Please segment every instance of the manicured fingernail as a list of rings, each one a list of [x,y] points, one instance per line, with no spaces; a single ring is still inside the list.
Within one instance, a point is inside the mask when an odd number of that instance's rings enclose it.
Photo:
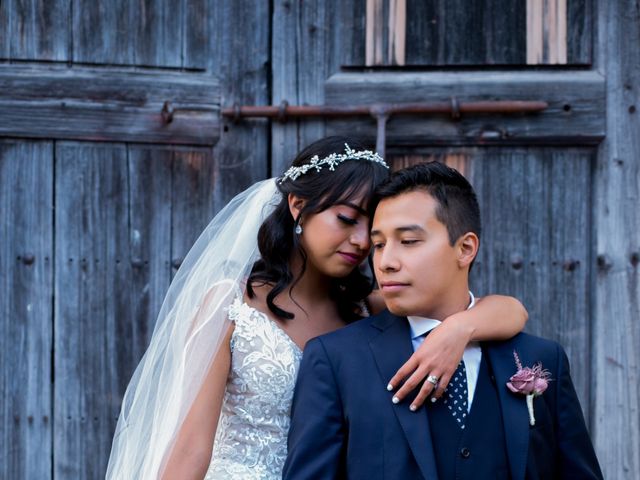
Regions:
[[[414,412],[417,410],[417,406],[413,405],[411,405],[410,408],[411,411]]]
[[[390,382],[386,387],[388,391],[392,391],[393,390],[393,386]]]
[[[398,397],[394,396],[392,399],[392,403],[397,404],[398,404],[400,400],[399,399]]]
[[[431,403],[435,403],[437,400],[437,398],[433,397],[431,397]]]

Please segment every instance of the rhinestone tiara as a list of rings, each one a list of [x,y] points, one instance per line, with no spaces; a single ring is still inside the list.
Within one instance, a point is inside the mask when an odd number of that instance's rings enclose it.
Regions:
[[[314,169],[318,172],[325,166],[329,166],[329,170],[334,171],[337,165],[347,160],[364,160],[377,163],[388,169],[389,167],[381,156],[376,153],[369,150],[364,150],[358,151],[351,149],[347,143],[345,143],[345,153],[341,154],[333,153],[328,156],[321,159],[316,155],[312,157],[309,163],[299,166],[292,166],[285,172],[279,180],[279,184],[288,179],[294,181],[302,175],[306,174],[309,170]]]

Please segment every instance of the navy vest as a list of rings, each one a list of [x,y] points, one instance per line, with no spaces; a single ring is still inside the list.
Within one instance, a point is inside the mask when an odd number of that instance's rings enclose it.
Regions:
[[[495,383],[484,353],[483,352],[478,378],[471,409],[466,418],[465,430],[459,427],[442,400],[428,406],[428,414],[438,473],[441,480],[458,479],[509,479],[510,475],[501,410]]]

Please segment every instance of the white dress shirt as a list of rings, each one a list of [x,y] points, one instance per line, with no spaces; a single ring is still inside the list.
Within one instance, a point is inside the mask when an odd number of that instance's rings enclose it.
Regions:
[[[470,411],[476,387],[482,355],[480,344],[477,342],[469,342],[464,351],[463,358],[465,365],[467,381],[468,405],[468,411]],[[440,325],[442,322],[438,320],[424,317],[410,316],[408,318],[410,326],[412,343],[415,352],[425,339],[425,334]],[[470,298],[468,309],[472,308],[475,304],[475,298],[472,292],[469,292]]]

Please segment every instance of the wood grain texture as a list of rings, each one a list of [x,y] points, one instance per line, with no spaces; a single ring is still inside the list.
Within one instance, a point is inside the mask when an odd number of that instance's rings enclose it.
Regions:
[[[339,13],[334,2],[293,2],[278,0],[274,1],[274,16],[272,58],[272,102],[277,105],[284,101],[294,105],[317,104],[324,104],[324,81],[337,63],[337,59],[330,58],[335,51],[332,47],[332,42],[340,40],[331,37],[331,29],[325,27],[339,21]],[[276,123],[272,124],[271,165],[272,175],[280,175],[289,165],[297,153],[308,144],[324,136],[324,121],[320,119],[306,119],[299,121],[289,121],[285,123]]]
[[[270,34],[269,21],[270,15],[269,2],[253,2],[246,0],[210,0],[209,28],[209,48],[211,53],[208,57],[207,71],[220,77],[220,92],[225,106],[231,106],[235,103],[250,105],[265,105],[270,103],[269,77],[270,45]],[[213,152],[222,173],[214,191],[217,205],[222,205],[240,191],[257,181],[269,176],[269,124],[265,119],[243,121],[235,125],[231,120],[224,120],[220,139]]]
[[[526,148],[469,147],[434,149],[414,150],[410,156],[393,157],[394,169],[419,162],[437,160],[456,168],[468,178],[475,188],[480,203],[483,228],[480,251],[471,275],[472,290],[479,295],[493,293],[508,294],[519,298],[529,310],[527,329],[531,333],[555,340],[564,346],[571,361],[572,374],[586,419],[590,417],[591,366],[590,265],[591,207],[591,183],[595,150],[582,149]]]
[[[387,124],[387,141],[389,145],[520,144],[540,143],[584,145],[597,143],[605,136],[604,78],[596,72],[485,72],[479,73],[469,72],[391,73],[339,73],[330,78],[326,85],[326,103],[332,105],[357,104],[447,101],[454,95],[460,102],[478,100],[543,100],[549,103],[549,108],[537,114],[521,115],[462,116],[457,122],[445,116],[420,117],[416,116],[404,116],[392,117]],[[335,120],[328,123],[328,132],[346,131],[375,138],[375,122],[361,117],[344,121]]]
[[[217,2],[210,0],[185,0],[184,13],[184,34],[182,58],[182,64],[184,68],[197,69],[205,69],[207,64],[210,53],[209,44],[209,36],[215,34],[209,30],[209,25],[208,21],[211,15],[211,9],[216,8]],[[215,74],[220,74],[220,72],[211,72]]]
[[[214,216],[215,212],[224,206],[216,202],[215,190],[220,189],[220,182],[227,179],[220,177],[217,163],[213,159],[210,151],[201,150],[197,151],[175,151],[171,154],[173,159],[172,178],[171,241],[169,245],[171,252],[172,275],[176,273],[182,261],[198,237]]]
[[[523,65],[527,64],[527,11],[539,11],[535,17],[541,57],[540,61],[531,63],[567,63],[573,65],[589,65],[591,61],[591,47],[593,40],[593,0],[519,0],[470,2],[462,0],[406,0],[406,66],[448,66]],[[388,55],[389,45],[389,23],[393,14],[388,4],[393,0],[371,0],[359,3],[367,6],[367,30],[363,33],[359,27],[360,17],[353,16],[350,21],[355,33],[351,49],[344,52],[343,64],[355,66],[384,66],[393,65],[393,59]],[[550,45],[555,46],[555,50],[549,50]]]
[[[51,142],[15,142],[0,140],[0,261],[0,364],[2,372],[0,403],[0,478],[51,478],[51,461],[53,446],[50,441],[52,429],[51,374],[53,270],[53,150]]]
[[[104,474],[111,445],[110,433],[115,428],[122,385],[127,381],[119,376],[127,374],[118,354],[118,345],[136,322],[130,303],[132,268],[129,256],[129,237],[127,217],[129,209],[127,151],[125,145],[107,144],[100,145],[61,143],[56,147],[56,258],[54,312],[54,367],[55,375],[54,394],[55,412],[53,441],[56,446],[54,458],[54,478],[98,478]]]
[[[72,0],[72,22],[74,34],[73,49],[73,61],[80,63],[174,67],[182,67],[184,1],[158,0],[145,0],[134,2],[123,0],[99,0],[91,2],[80,0]]]
[[[598,2],[598,19],[597,68],[607,74],[607,137],[600,148],[596,172],[596,200],[593,213],[595,228],[595,257],[591,262],[598,267],[593,283],[595,294],[593,305],[594,310],[593,361],[596,374],[593,391],[595,444],[606,478],[627,479],[640,478],[640,321],[640,209],[640,113],[640,51],[637,47],[640,36],[640,6],[636,0],[613,2]]]
[[[199,73],[146,72],[113,69],[105,70],[77,68],[15,66],[4,66],[0,71],[0,136],[29,137],[107,141],[112,140],[151,143],[214,145],[219,135],[219,85],[215,76]],[[165,102],[169,102],[174,111],[173,119],[169,124],[164,121],[161,113]]]
[[[7,0],[0,3],[0,59],[60,61],[69,60],[69,49],[71,34],[69,18],[70,0]]]
[[[567,64],[567,0],[527,0],[527,64]]]
[[[0,59],[9,59],[11,33],[10,26],[11,8],[12,4],[8,1],[0,2]]]
[[[593,46],[595,39],[594,26],[596,25],[594,0],[567,0],[567,60],[568,64],[577,65],[591,65],[593,56]]]

